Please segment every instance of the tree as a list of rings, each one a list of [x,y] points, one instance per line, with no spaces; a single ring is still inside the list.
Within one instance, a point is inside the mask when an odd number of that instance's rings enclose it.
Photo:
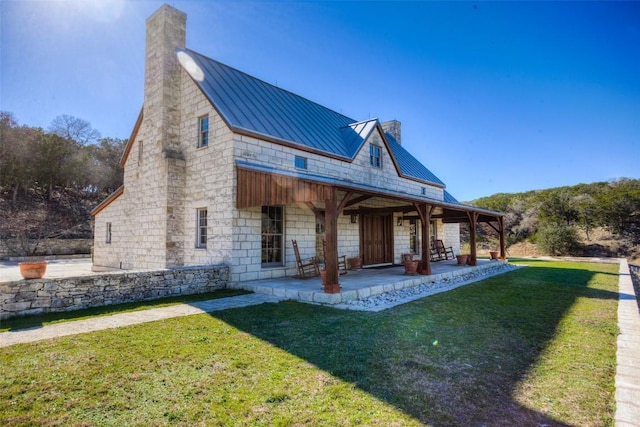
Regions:
[[[70,162],[79,149],[78,144],[73,140],[51,133],[45,133],[42,138],[39,153],[40,155],[39,160],[38,175],[41,182],[47,186],[49,201],[53,196],[53,186],[64,185],[69,182],[69,178],[76,172]]]
[[[27,126],[19,126],[12,113],[0,112],[0,188],[8,188],[12,194],[12,202],[16,201],[20,188],[26,189],[36,184],[38,167],[35,160],[39,152],[39,146],[43,133],[41,129]]]
[[[100,138],[100,134],[97,130],[93,129],[88,121],[68,115],[64,114],[56,117],[52,122],[48,130],[52,133],[66,139],[74,141],[82,146],[94,143]]]
[[[536,241],[539,249],[545,253],[553,256],[566,255],[578,255],[580,251],[580,245],[577,233],[575,227],[571,226],[567,226],[561,223],[551,222],[540,225],[536,237]]]

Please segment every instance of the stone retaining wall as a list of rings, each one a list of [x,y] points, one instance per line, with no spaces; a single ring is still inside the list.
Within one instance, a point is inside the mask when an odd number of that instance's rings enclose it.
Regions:
[[[0,283],[0,320],[22,315],[35,315],[51,312],[67,311],[130,302],[158,299],[164,297],[203,293],[226,288],[229,278],[229,266],[197,266],[155,271],[115,272],[79,277],[24,280]]]

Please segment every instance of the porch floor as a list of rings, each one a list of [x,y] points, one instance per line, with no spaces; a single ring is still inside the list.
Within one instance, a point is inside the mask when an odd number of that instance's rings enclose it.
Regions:
[[[331,294],[325,293],[322,286],[321,278],[300,279],[292,277],[287,277],[230,283],[229,287],[247,290],[259,293],[277,296],[292,300],[322,304],[340,304],[355,300],[361,300],[387,292],[413,287],[428,283],[448,282],[469,274],[496,267],[500,261],[483,259],[478,259],[478,266],[458,266],[455,260],[440,261],[431,263],[432,274],[428,276],[422,275],[409,276],[404,274],[404,266],[399,265],[386,268],[366,268],[358,270],[349,270],[347,274],[339,277],[341,288],[339,293]]]

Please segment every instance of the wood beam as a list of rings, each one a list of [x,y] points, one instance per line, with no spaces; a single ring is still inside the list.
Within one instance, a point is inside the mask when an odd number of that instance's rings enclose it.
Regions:
[[[374,196],[368,195],[361,195],[361,196],[353,198],[346,203],[344,207],[348,207],[365,201],[373,197]]]
[[[421,274],[427,275],[431,275],[430,249],[431,233],[430,227],[431,225],[431,216],[435,207],[431,205],[416,203],[414,206],[418,213],[422,224],[421,231],[421,246],[422,258],[420,266]]]
[[[340,287],[338,280],[339,275],[338,268],[337,227],[338,208],[337,197],[337,191],[335,187],[331,187],[325,200],[325,237],[326,241],[325,258],[326,281],[325,286],[325,293],[340,293]]]
[[[467,213],[470,225],[470,237],[471,265],[476,266],[477,264],[476,234],[477,222],[479,214],[478,212],[473,212],[471,211]]]
[[[317,208],[312,202],[304,202],[304,203],[312,212],[315,216],[318,223],[319,223],[324,227],[326,228],[325,221],[325,216],[322,212],[322,211]]]
[[[506,259],[506,251],[505,234],[504,219],[506,219],[502,216],[500,216],[496,219],[498,219],[499,230],[500,242],[500,256],[499,256],[502,260]]]
[[[340,214],[343,210],[353,194],[353,192],[349,191],[345,194],[345,195],[343,199],[340,203],[337,208],[337,215],[339,216]]]
[[[404,206],[399,206],[379,208],[363,208],[343,210],[343,214],[345,215],[364,214],[377,215],[392,214],[398,212],[406,213],[407,212],[412,212],[416,210],[415,206],[409,205],[402,205]]]

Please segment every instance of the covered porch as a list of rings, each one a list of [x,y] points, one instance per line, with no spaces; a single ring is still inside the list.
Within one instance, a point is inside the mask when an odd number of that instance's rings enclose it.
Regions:
[[[481,277],[500,270],[507,270],[506,262],[498,260],[479,259],[476,266],[462,265],[457,265],[456,260],[442,261],[432,264],[432,275],[406,275],[404,266],[397,265],[381,268],[367,268],[356,270],[349,270],[347,274],[340,276],[339,292],[333,293],[326,293],[320,277],[305,279],[289,277],[230,283],[228,287],[247,290],[257,293],[277,296],[296,301],[323,304],[336,305],[364,299],[394,291],[416,287],[427,284],[432,294],[450,289],[459,283],[470,277]]]
[[[353,280],[339,274],[339,233],[344,232],[345,218],[350,218],[350,233],[344,235],[353,246],[359,238],[360,255],[364,264],[396,264],[400,255],[408,250],[395,248],[393,219],[402,224],[406,219],[420,225],[415,253],[421,254],[419,272],[425,276],[440,274],[438,265],[454,265],[455,261],[435,263],[431,260],[431,244],[433,236],[432,221],[439,221],[443,224],[469,223],[470,233],[470,266],[477,266],[475,235],[478,222],[486,222],[496,229],[500,236],[499,259],[505,260],[504,214],[497,212],[461,204],[441,189],[441,199],[435,199],[425,194],[424,187],[421,195],[410,194],[404,189],[387,189],[349,181],[304,173],[285,171],[236,161],[237,180],[236,206],[239,210],[270,206],[300,206],[314,217],[324,231],[322,256],[326,273],[325,294],[341,294],[336,298],[314,297],[326,301],[340,301],[351,296],[356,289],[351,289]],[[286,237],[295,241],[299,234],[310,231],[297,229]],[[307,258],[316,254],[304,253],[302,257]],[[291,285],[297,279],[287,279]],[[431,281],[427,277],[423,282]],[[350,292],[345,298],[344,292]],[[278,278],[276,282],[286,279]],[[339,221],[343,228],[339,229]],[[392,283],[405,282],[401,280]]]

